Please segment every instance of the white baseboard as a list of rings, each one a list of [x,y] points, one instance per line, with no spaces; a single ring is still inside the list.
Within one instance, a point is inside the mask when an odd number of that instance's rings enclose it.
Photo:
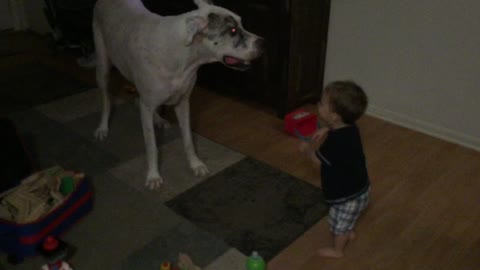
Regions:
[[[424,121],[413,118],[403,114],[392,111],[373,105],[369,105],[369,109],[367,111],[367,115],[387,121],[425,134],[470,148],[480,152],[480,138],[475,137],[453,130],[443,127]]]

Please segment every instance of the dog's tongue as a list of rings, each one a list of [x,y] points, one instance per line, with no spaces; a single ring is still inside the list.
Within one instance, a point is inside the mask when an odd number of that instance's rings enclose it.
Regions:
[[[228,56],[226,57],[225,58],[225,62],[230,65],[233,65],[239,63],[240,61],[239,59],[232,57]]]

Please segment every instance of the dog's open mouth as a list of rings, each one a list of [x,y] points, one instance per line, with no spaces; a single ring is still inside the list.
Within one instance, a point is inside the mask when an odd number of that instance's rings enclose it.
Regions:
[[[236,69],[241,70],[245,70],[249,68],[250,66],[250,62],[237,58],[230,56],[224,56],[223,59],[223,63],[227,66]]]

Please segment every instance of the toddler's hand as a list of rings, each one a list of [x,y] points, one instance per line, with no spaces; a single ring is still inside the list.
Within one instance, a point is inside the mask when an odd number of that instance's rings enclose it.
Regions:
[[[312,141],[317,144],[321,144],[326,138],[328,136],[329,128],[325,127],[323,127],[314,132],[314,133],[312,136]]]
[[[301,141],[299,145],[299,151],[303,153],[307,153],[310,148],[310,144],[308,142],[302,141]]]

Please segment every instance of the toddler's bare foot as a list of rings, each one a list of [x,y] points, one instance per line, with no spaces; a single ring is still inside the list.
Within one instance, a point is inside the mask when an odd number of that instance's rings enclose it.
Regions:
[[[323,249],[319,249],[317,252],[319,256],[329,258],[339,258],[343,257],[343,253],[339,252],[332,248],[321,248]]]
[[[354,231],[353,230],[349,232],[348,238],[350,241],[355,239],[356,237],[356,235]]]

